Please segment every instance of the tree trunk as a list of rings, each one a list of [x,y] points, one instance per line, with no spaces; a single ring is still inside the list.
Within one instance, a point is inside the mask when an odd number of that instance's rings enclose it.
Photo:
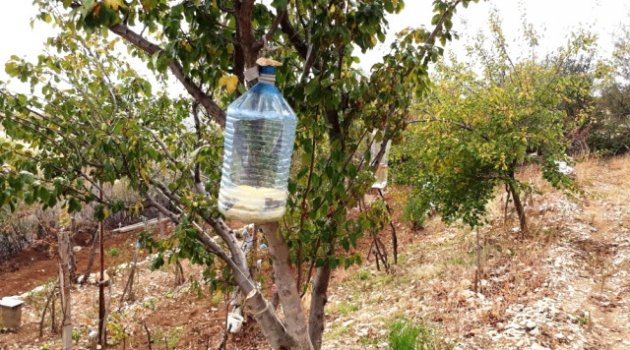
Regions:
[[[119,311],[122,309],[124,301],[127,300],[133,301],[135,299],[133,291],[133,286],[135,279],[135,275],[137,266],[138,254],[138,247],[134,247],[133,260],[130,267],[130,272],[126,283],[120,299]]]
[[[481,271],[481,246],[479,232],[478,230],[475,231],[476,235],[476,263],[477,265],[475,273],[474,287],[474,291],[475,293],[480,292],[479,287],[482,274]]]
[[[71,306],[70,288],[71,284],[70,267],[70,253],[71,249],[68,231],[63,230],[59,233],[58,240],[59,257],[60,289],[61,293],[62,333],[62,350],[72,350],[72,329]]]
[[[309,336],[315,350],[321,349],[322,343],[322,337],[325,325],[325,317],[324,308],[327,302],[327,292],[332,271],[328,264],[317,269],[312,292],[310,310],[308,330],[309,328]]]
[[[165,229],[166,222],[165,224],[163,221],[163,214],[160,212],[158,212],[158,223],[159,235],[159,239],[162,240],[166,238]]]
[[[295,279],[290,265],[289,256],[289,250],[279,230],[279,225],[276,223],[261,224],[263,232],[269,244],[270,254],[273,260],[273,267],[276,284],[280,301],[285,317],[288,333],[296,339],[298,346],[296,349],[303,349],[308,350],[313,348],[309,339],[308,331],[305,314],[302,305]]]
[[[93,265],[97,247],[100,240],[99,230],[98,232],[98,230],[93,233],[92,242],[92,244],[88,258],[88,261],[85,273],[84,272],[83,278],[80,279],[80,284],[85,284],[88,280],[92,270]]]
[[[104,286],[105,288],[104,275],[104,221],[100,221],[99,226],[99,238],[100,266],[99,291],[99,331],[98,329],[99,343],[101,349],[105,349],[107,344],[106,337],[106,314],[105,295]],[[101,201],[103,197],[103,192],[101,188],[100,195]]]
[[[76,215],[74,214],[72,215],[71,228],[69,242],[70,245],[69,250],[69,277],[71,282],[76,282],[77,278],[77,272],[76,255],[73,249],[75,242],[74,238],[76,235]]]
[[[175,281],[174,280],[175,286],[176,287],[181,285],[186,282],[185,281],[185,277],[183,267],[180,262],[181,261],[177,260],[174,267]]]
[[[524,208],[521,201],[519,192],[514,183],[516,180],[508,181],[508,185],[510,189],[514,203],[518,216],[522,235],[528,232],[528,227]],[[513,172],[511,175],[513,179],[515,178]]]

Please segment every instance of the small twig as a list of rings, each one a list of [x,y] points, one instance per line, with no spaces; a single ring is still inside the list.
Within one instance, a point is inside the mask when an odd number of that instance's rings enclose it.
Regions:
[[[144,322],[143,325],[143,327],[147,336],[148,345],[148,349],[151,350],[152,350],[152,343],[151,334],[147,326],[146,322]]]
[[[51,290],[46,299],[46,302],[40,319],[39,332],[40,339],[43,335],[43,329],[46,312],[53,298],[56,291],[56,285],[54,285]]]

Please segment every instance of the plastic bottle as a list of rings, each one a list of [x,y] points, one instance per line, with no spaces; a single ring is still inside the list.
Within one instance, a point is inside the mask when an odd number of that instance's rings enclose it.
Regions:
[[[385,152],[380,160],[379,164],[377,166],[375,174],[375,181],[371,188],[378,189],[382,190],[386,188],[387,184],[388,176],[388,156],[391,145],[391,140],[389,140],[385,147]],[[382,141],[378,141],[374,140],[371,146],[371,154],[372,158],[376,158],[381,149],[382,145]],[[376,135],[376,130],[373,131],[372,136],[374,139]]]
[[[250,223],[257,223],[277,221],[284,215],[288,193],[287,188],[297,119],[295,114],[275,85],[275,66],[260,66],[258,83],[235,101],[228,107],[224,138],[224,157],[218,203],[220,212],[228,218]]]

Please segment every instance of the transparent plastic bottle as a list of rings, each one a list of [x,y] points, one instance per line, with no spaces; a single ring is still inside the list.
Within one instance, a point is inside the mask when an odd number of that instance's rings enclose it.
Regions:
[[[382,190],[386,188],[387,184],[388,176],[388,156],[391,145],[391,140],[386,143],[385,152],[382,157],[377,167],[375,174],[375,181],[371,188],[378,189]],[[382,146],[382,141],[378,141],[374,140],[371,146],[371,150],[370,150],[372,158],[376,157],[380,151]],[[374,139],[376,135],[376,130],[373,131],[372,136]]]
[[[241,96],[228,107],[224,138],[224,155],[221,181],[218,201],[219,211],[228,218],[250,223],[257,223],[277,221],[284,215],[288,192],[287,188],[297,119],[295,114],[275,85],[275,66],[261,66],[260,70],[259,82],[246,93]]]

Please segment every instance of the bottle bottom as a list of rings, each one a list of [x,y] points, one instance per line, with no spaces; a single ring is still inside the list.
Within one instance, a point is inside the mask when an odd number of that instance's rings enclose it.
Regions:
[[[376,171],[375,176],[375,182],[372,186],[373,189],[383,189],[387,186],[388,172],[388,166],[383,164],[379,164]]]
[[[226,218],[233,219],[249,223],[257,223],[272,222],[281,219],[285,212],[287,192],[273,188],[265,188],[242,185],[233,187],[221,188],[219,195],[219,210]]]

